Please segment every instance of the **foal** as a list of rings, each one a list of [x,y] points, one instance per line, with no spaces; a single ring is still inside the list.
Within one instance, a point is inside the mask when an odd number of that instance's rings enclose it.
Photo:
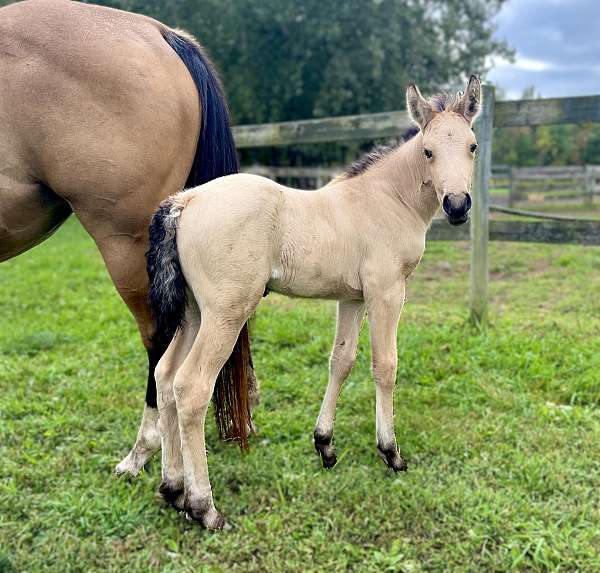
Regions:
[[[393,398],[397,361],[397,326],[405,295],[405,281],[418,264],[424,250],[426,231],[440,203],[451,225],[466,223],[471,202],[469,194],[476,141],[471,125],[481,106],[481,85],[473,75],[464,94],[441,95],[425,101],[414,84],[407,89],[407,107],[421,131],[401,147],[372,153],[320,190],[307,192],[291,189],[261,177],[243,174],[224,177],[166,199],[154,217],[150,229],[149,271],[151,283],[150,300],[160,328],[176,335],[156,369],[162,443],[162,495],[194,520],[209,528],[221,528],[225,522],[214,507],[208,473],[204,434],[205,415],[214,390],[217,420],[245,445],[250,419],[246,387],[248,372],[221,371],[231,354],[241,360],[248,347],[248,338],[238,336],[267,289],[290,296],[338,299],[337,329],[330,364],[329,381],[314,433],[315,445],[326,468],[337,462],[332,442],[336,400],[355,359],[359,329],[366,309],[370,326],[373,374],[376,386],[376,428],[378,453],[395,472],[407,469],[397,447],[393,423]]]

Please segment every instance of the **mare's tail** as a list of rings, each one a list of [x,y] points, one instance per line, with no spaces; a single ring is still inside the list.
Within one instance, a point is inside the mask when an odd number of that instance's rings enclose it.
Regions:
[[[227,105],[220,82],[213,66],[197,41],[185,32],[164,28],[161,35],[185,64],[196,85],[200,102],[201,118],[200,134],[194,159],[186,184],[187,188],[195,187],[213,179],[238,172],[239,168]],[[150,227],[150,249],[148,253],[148,271],[150,279],[149,301],[157,324],[157,336],[168,343],[183,323],[185,313],[187,288],[178,257],[176,241],[178,220],[185,203],[180,196],[174,196],[163,202],[153,217]],[[218,377],[213,396],[216,421],[221,437],[228,436],[238,440],[242,448],[248,448],[247,435],[251,423],[248,393],[253,377],[248,330],[248,326],[244,325],[231,355]]]
[[[200,101],[201,125],[199,139],[194,160],[186,184],[186,188],[194,187],[221,176],[237,173],[239,168],[233,135],[231,130],[229,114],[224,94],[214,67],[196,40],[183,31],[164,28],[162,33],[165,40],[181,59],[190,73],[196,85]]]
[[[189,199],[189,193],[183,193],[169,198],[162,202],[151,221],[149,230],[150,246],[147,256],[147,268],[150,281],[149,290],[149,303],[160,335],[171,339],[183,324],[187,302],[188,290],[181,266],[177,246],[177,232],[180,215]],[[231,355],[218,375],[213,395],[213,401],[217,426],[221,437],[229,437],[239,441],[240,446],[245,450],[248,446],[248,432],[251,426],[249,391],[253,381],[250,358],[250,345],[247,323],[242,328]]]

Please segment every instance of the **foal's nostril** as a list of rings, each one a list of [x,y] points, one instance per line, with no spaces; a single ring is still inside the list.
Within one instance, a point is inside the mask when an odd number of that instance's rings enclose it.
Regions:
[[[447,215],[451,215],[451,205],[450,200],[448,195],[443,196],[443,202],[442,206],[444,211]]]
[[[470,209],[472,205],[472,201],[471,197],[469,193],[466,193],[465,212],[468,212]]]

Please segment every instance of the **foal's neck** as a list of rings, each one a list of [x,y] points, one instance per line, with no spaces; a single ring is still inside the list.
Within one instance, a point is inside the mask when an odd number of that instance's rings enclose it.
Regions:
[[[439,200],[432,183],[428,180],[426,160],[423,155],[422,134],[420,133],[413,138],[377,161],[365,171],[354,178],[357,184],[364,188],[364,193],[383,194],[390,196],[407,210],[420,218],[428,228],[440,204]]]

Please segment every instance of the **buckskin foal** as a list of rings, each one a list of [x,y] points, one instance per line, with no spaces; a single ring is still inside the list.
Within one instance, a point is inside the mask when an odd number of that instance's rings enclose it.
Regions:
[[[136,443],[127,457],[117,467],[117,472],[136,474],[160,445],[153,369],[171,339],[155,331],[147,302],[146,258],[148,222],[161,200],[186,186],[195,186],[219,176],[237,172],[237,161],[224,96],[212,66],[195,39],[147,17],[107,8],[63,0],[27,0],[0,9],[0,249],[0,261],[6,260],[43,241],[74,211],[98,246],[117,290],[136,319],[149,359],[146,406]]]
[[[466,223],[471,202],[469,194],[476,141],[471,125],[482,103],[479,80],[472,76],[464,94],[444,95],[425,100],[414,85],[407,88],[408,109],[421,130],[413,139],[397,148],[376,152],[349,168],[348,172],[314,193],[294,190],[257,176],[235,174],[173,196],[163,203],[151,222],[149,259],[151,305],[164,332],[177,333],[156,369],[162,443],[162,481],[160,490],[164,497],[207,528],[221,528],[225,522],[214,507],[209,479],[204,437],[204,420],[217,378],[223,379],[222,367],[231,355],[238,361],[247,353],[248,338],[239,333],[267,289],[290,296],[338,299],[337,329],[331,358],[329,382],[314,432],[315,446],[327,468],[336,462],[332,440],[336,400],[355,359],[359,329],[366,309],[370,326],[373,372],[376,388],[376,433],[378,453],[393,471],[407,469],[396,443],[393,422],[393,398],[397,361],[396,343],[398,322],[405,296],[405,282],[422,257],[428,225],[441,204],[450,224]],[[241,364],[236,375],[228,375],[229,386],[214,394],[217,417],[245,445],[249,418],[247,373]]]

